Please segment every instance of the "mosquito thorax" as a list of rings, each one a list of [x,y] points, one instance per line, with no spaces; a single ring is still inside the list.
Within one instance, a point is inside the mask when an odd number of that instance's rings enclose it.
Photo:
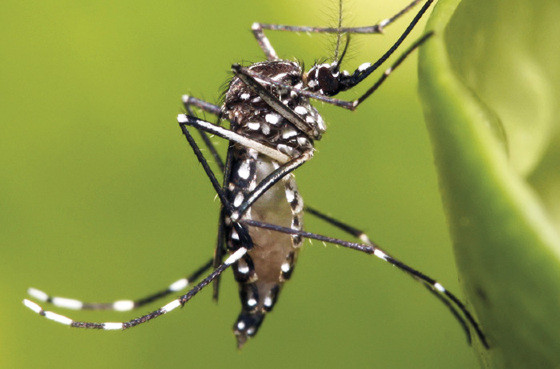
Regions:
[[[247,70],[252,72],[258,82],[277,97],[281,103],[295,112],[305,123],[313,134],[309,135],[299,130],[238,78],[233,79],[226,94],[223,109],[226,115],[232,123],[232,129],[264,144],[274,147],[281,152],[290,156],[295,157],[306,151],[313,150],[313,140],[319,140],[326,128],[323,120],[316,109],[311,105],[308,98],[300,94],[296,91],[309,89],[304,80],[302,69],[299,63],[293,61],[280,60],[260,62],[250,65]],[[277,84],[293,87],[293,89],[281,86]]]

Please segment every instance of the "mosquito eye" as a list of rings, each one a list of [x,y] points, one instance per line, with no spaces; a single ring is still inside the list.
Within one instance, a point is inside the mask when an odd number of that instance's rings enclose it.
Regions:
[[[329,95],[335,95],[340,91],[339,87],[339,83],[338,79],[334,76],[329,68],[320,68],[318,74],[319,72],[318,79],[319,85],[324,94]]]

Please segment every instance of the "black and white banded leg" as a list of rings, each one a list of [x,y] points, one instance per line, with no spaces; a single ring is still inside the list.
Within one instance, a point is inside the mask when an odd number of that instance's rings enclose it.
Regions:
[[[28,299],[24,299],[23,304],[27,307],[38,314],[52,321],[75,328],[97,329],[108,330],[122,330],[134,327],[147,322],[151,320],[167,313],[185,304],[206,286],[214,280],[233,264],[243,257],[247,253],[248,249],[242,247],[230,256],[217,268],[209,275],[193,287],[190,291],[160,308],[150,313],[129,321],[121,322],[105,322],[101,323],[76,321],[68,317],[51,311],[45,310],[38,304]]]
[[[237,207],[234,213],[231,205],[225,198],[223,192],[200,150],[186,129],[186,125],[182,124],[181,126],[188,141],[191,145],[197,157],[202,164],[223,203],[223,205],[233,222],[238,225],[236,229],[240,235],[244,234],[246,247],[241,247],[230,256],[208,276],[196,285],[186,294],[172,301],[160,308],[139,318],[123,322],[105,322],[101,323],[76,321],[66,316],[47,310],[31,300],[24,299],[24,305],[41,316],[58,323],[77,328],[113,330],[121,330],[130,328],[144,323],[169,312],[184,304],[210,283],[220,276],[227,268],[241,259],[253,245],[244,227],[234,220],[240,218],[247,209],[269,188],[298,167],[311,157],[310,153],[305,153],[301,156],[287,161],[262,181],[248,197],[243,207]],[[109,309],[120,311],[131,310],[167,295],[181,290],[187,287],[190,279],[195,279],[211,267],[212,260],[196,271],[190,278],[183,278],[171,284],[167,289],[139,300],[119,300],[112,303],[85,303],[78,300],[59,297],[52,297],[42,291],[35,289],[29,289],[30,295],[40,301],[51,303],[58,307],[73,309],[90,309],[94,310]],[[229,134],[234,132],[226,130],[225,137],[230,138]]]
[[[470,324],[485,347],[489,348],[486,338],[477,322],[462,302],[453,293],[449,291],[441,284],[435,280],[421,272],[411,267],[399,260],[391,256],[378,246],[370,241],[368,244],[364,244],[356,243],[294,229],[252,220],[241,220],[244,225],[256,227],[293,235],[297,235],[305,238],[318,240],[324,242],[338,245],[374,256],[396,267],[410,276],[426,285],[433,293],[440,296],[440,300],[449,308],[453,305],[463,314],[466,320]],[[454,313],[454,317],[459,317],[462,326],[467,327],[463,323],[463,319],[458,314]],[[467,339],[470,343],[470,331],[466,328]],[[362,231],[361,236],[369,240]],[[352,227],[345,225],[345,227]],[[455,312],[454,308],[451,309]]]
[[[209,270],[212,265],[212,260],[210,260],[186,278],[182,278],[172,283],[166,288],[157,292],[136,300],[126,299],[119,300],[109,303],[99,303],[85,302],[75,299],[49,295],[43,291],[35,288],[29,288],[27,292],[32,297],[39,301],[51,304],[57,307],[75,310],[103,310],[128,311],[136,309],[170,295],[184,290],[193,282],[199,279],[200,276]]]
[[[348,224],[334,218],[311,207],[306,207],[306,212],[311,214],[341,230],[355,237],[365,244],[370,246],[375,247],[375,244],[364,231],[358,229]],[[409,274],[412,278],[421,283],[437,298],[449,309],[452,314],[462,327],[467,337],[467,341],[471,344],[471,335],[467,323],[454,304],[443,295],[433,288],[434,287],[426,282],[414,276]]]
[[[222,116],[222,111],[220,107],[216,105],[188,95],[183,95],[182,98],[183,103],[188,115],[195,116],[195,115],[191,107],[195,107],[203,111],[215,115],[218,119],[218,123]],[[224,214],[223,210],[220,210],[218,221],[218,228],[216,245],[213,260],[213,267],[216,268],[222,263],[224,255],[226,254],[224,220]],[[202,130],[197,129],[206,147],[210,152],[216,164],[219,168],[225,179],[226,164],[222,159],[219,153],[206,132]],[[213,299],[217,302],[219,297],[220,277],[217,277],[213,283]]]

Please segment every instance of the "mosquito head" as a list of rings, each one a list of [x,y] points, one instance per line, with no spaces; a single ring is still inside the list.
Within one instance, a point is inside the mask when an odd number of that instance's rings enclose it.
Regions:
[[[306,73],[308,90],[329,96],[333,96],[349,88],[348,81],[351,76],[346,70],[340,71],[339,68],[339,62],[336,61],[331,63],[316,64]]]
[[[339,92],[339,84],[338,79],[339,73],[336,62],[331,64],[325,63],[323,64],[316,64],[307,72],[307,85],[310,91],[322,93],[331,96]]]

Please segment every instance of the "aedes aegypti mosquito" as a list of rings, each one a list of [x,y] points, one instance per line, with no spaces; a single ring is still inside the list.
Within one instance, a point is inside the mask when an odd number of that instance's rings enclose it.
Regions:
[[[222,205],[218,230],[218,241],[214,257],[189,277],[177,280],[164,290],[137,300],[121,300],[110,303],[88,303],[72,299],[51,296],[32,287],[28,292],[35,299],[64,308],[76,309],[128,311],[145,305],[163,297],[182,290],[209,270],[214,270],[185,294],[154,311],[139,318],[124,322],[80,322],[44,309],[30,300],[23,300],[27,307],[50,320],[77,328],[122,330],[137,326],[182,306],[207,285],[214,281],[214,296],[217,297],[219,277],[230,266],[238,283],[242,310],[233,328],[239,347],[256,334],[266,314],[273,309],[282,286],[290,277],[294,269],[297,255],[305,237],[335,244],[373,255],[405,272],[423,285],[446,305],[464,329],[470,342],[470,325],[487,348],[485,337],[478,324],[462,302],[435,280],[394,258],[373,243],[366,234],[313,208],[304,206],[292,172],[313,157],[314,140],[319,140],[326,128],[322,118],[309,100],[314,99],[353,111],[376,90],[405,58],[432,35],[427,33],[411,45],[364,94],[354,101],[345,101],[331,97],[361,83],[396,51],[434,1],[426,0],[411,22],[395,43],[374,64],[364,63],[352,73],[340,69],[352,34],[377,34],[422,1],[414,0],[397,14],[373,26],[349,28],[340,26],[332,28],[307,27],[254,23],[251,29],[267,60],[244,67],[237,64],[232,65],[233,76],[221,107],[189,96],[182,97],[187,114],[179,114],[178,119],[182,131],[209,178]],[[332,63],[315,64],[306,72],[298,62],[280,59],[263,30],[336,34],[339,42],[346,34],[346,44],[339,56],[338,46]],[[303,216],[304,210],[359,239],[361,243],[349,242],[303,231]],[[189,127],[197,129],[223,174],[223,186],[217,179],[190,132]],[[192,111],[193,106],[230,123],[230,130],[197,118]],[[230,141],[225,164],[206,134],[212,134]]]

